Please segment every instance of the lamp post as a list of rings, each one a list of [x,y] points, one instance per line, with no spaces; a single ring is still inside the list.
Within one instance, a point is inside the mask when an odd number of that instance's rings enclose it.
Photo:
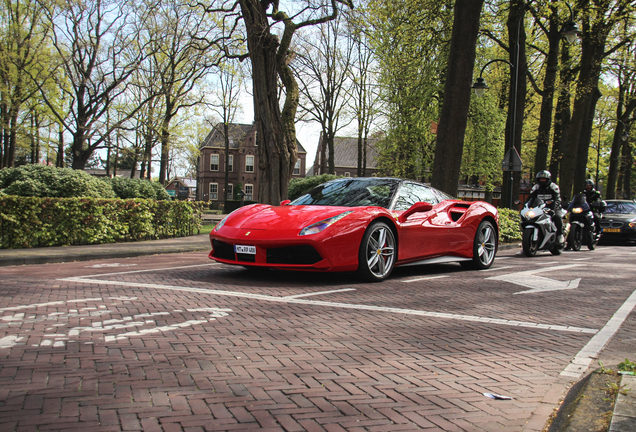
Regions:
[[[518,154],[515,149],[514,145],[516,129],[517,94],[519,79],[519,63],[520,49],[519,42],[520,30],[525,11],[529,6],[531,2],[527,2],[524,6],[517,21],[515,43],[511,62],[504,60],[493,60],[487,63],[482,69],[479,77],[472,87],[479,98],[488,87],[482,76],[484,68],[491,63],[497,61],[505,62],[509,64],[512,70],[512,77],[511,92],[509,106],[510,115],[509,138],[509,142],[504,163],[509,162],[509,167],[510,175],[508,183],[509,198],[507,202],[504,202],[504,206],[511,209],[513,205],[513,158],[515,155],[518,160]],[[564,25],[560,31],[561,35],[565,36],[569,43],[573,43],[579,34],[579,32],[574,21],[572,8],[566,3],[570,13],[570,20]]]

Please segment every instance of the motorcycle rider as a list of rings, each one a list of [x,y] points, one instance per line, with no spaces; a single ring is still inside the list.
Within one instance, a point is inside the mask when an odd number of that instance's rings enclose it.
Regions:
[[[536,183],[531,190],[529,199],[538,198],[542,199],[550,210],[551,218],[557,229],[557,243],[564,243],[565,240],[563,234],[563,222],[559,211],[561,208],[560,188],[557,184],[551,181],[551,173],[545,169],[536,174]]]
[[[601,194],[594,188],[594,183],[592,179],[585,180],[585,189],[582,191],[586,198],[586,200],[592,210],[596,233],[600,232],[601,226],[600,220],[601,218],[600,214],[604,211],[605,203],[601,198]]]

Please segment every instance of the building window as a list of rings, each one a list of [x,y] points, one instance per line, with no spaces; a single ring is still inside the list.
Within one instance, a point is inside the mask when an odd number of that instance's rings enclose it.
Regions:
[[[211,183],[210,186],[210,200],[218,200],[218,183]]]
[[[227,190],[227,199],[229,200],[233,200],[233,184],[229,183],[226,188]]]
[[[233,155],[228,155],[228,172],[233,172]]]
[[[219,169],[219,155],[217,154],[211,154],[210,161],[210,170],[213,171],[218,171]]]
[[[302,160],[298,159],[295,164],[293,171],[293,175],[300,175],[300,171],[301,161]]]
[[[346,177],[350,177],[350,172],[345,172],[344,175]]]
[[[244,188],[244,192],[245,196],[244,199],[248,201],[254,200],[253,199],[253,185],[251,184],[245,184]]]
[[[254,172],[254,156],[252,155],[248,155],[246,156],[245,165],[245,171],[248,172]]]

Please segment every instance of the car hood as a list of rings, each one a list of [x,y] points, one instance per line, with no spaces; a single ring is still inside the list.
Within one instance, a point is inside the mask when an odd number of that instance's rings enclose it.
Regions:
[[[345,207],[321,206],[280,206],[258,205],[238,214],[227,222],[232,226],[238,228],[254,230],[262,229],[277,230],[292,230],[301,229],[316,222],[338,215],[347,211],[355,210],[357,208]]]
[[[636,214],[616,213],[608,213],[610,214],[605,214],[603,215],[602,220],[606,220],[625,221],[630,221],[634,219],[636,219]]]

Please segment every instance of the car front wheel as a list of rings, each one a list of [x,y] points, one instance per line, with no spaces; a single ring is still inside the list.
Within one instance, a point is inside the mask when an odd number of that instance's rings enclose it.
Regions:
[[[362,279],[374,282],[378,282],[387,278],[390,274],[394,266],[397,252],[395,236],[389,226],[385,222],[375,221],[367,229],[363,237],[359,250],[359,260],[358,273]]]

